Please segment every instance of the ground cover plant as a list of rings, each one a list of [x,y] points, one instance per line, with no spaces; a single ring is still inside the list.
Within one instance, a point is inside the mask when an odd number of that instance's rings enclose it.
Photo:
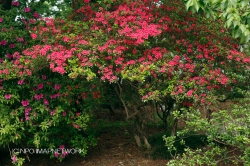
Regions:
[[[248,90],[249,68],[250,59],[245,52],[240,51],[238,40],[232,38],[228,29],[223,28],[223,20],[210,20],[201,15],[186,11],[182,1],[153,1],[149,0],[127,1],[114,0],[93,2],[87,1],[73,1],[73,13],[69,17],[45,18],[35,12],[23,1],[13,1],[11,10],[1,10],[2,13],[9,13],[14,20],[19,16],[19,21],[8,22],[8,14],[0,17],[1,35],[5,39],[1,41],[1,64],[0,68],[1,88],[1,123],[0,134],[1,145],[9,146],[11,142],[17,145],[21,143],[29,146],[53,148],[66,146],[85,149],[83,156],[87,153],[88,146],[97,144],[90,132],[94,130],[88,125],[89,117],[94,110],[101,107],[109,107],[111,114],[113,105],[122,105],[125,112],[124,118],[131,126],[133,136],[138,147],[151,148],[147,130],[148,123],[153,121],[153,117],[157,112],[166,129],[170,130],[170,134],[164,138],[171,152],[175,151],[173,145],[176,134],[179,136],[182,132],[178,132],[178,124],[180,120],[190,120],[191,122],[186,121],[187,126],[193,123],[197,125],[214,125],[220,128],[222,124],[215,122],[217,118],[224,117],[227,111],[211,115],[210,105],[233,97],[236,93],[243,97],[248,97],[240,90]],[[206,155],[207,159],[199,159],[197,164],[215,164],[209,159],[215,156]],[[196,115],[198,106],[204,107],[205,117],[198,119]],[[249,147],[248,138],[244,133],[248,130],[244,128],[242,146]],[[11,154],[14,164],[21,164],[23,160],[17,158],[17,154]],[[249,163],[249,152],[244,150],[245,155],[241,158],[244,163]],[[50,156],[62,159],[67,154],[53,154]],[[210,138],[210,133],[207,126],[208,140],[213,143],[214,139]],[[228,136],[219,139],[230,139]],[[168,123],[171,118],[173,123]],[[220,135],[218,130],[214,132]],[[194,153],[186,149],[188,153]],[[216,153],[222,153],[219,149]],[[202,134],[207,133],[200,130]],[[14,31],[9,29],[18,29]],[[68,134],[64,134],[67,130]]]

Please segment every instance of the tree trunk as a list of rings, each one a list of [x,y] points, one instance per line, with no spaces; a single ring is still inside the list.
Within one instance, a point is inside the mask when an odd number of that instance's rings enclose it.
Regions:
[[[136,143],[139,148],[143,146],[142,145],[141,141],[143,140],[144,144],[147,149],[151,149],[151,146],[149,142],[148,143],[148,138],[146,130],[147,124],[145,124],[136,114],[135,121],[135,127],[134,134],[135,132],[134,136]]]
[[[143,136],[144,143],[147,149],[151,149],[151,146],[149,142],[148,143],[148,138],[145,136]]]
[[[207,118],[208,121],[210,121],[212,110],[207,108],[206,108],[204,105],[203,110],[204,108],[205,118]]]
[[[141,143],[140,136],[139,135],[135,133],[134,137],[137,145],[140,149],[142,145]]]
[[[171,136],[174,136],[176,134],[177,130],[178,122],[178,120],[177,117],[174,121],[171,132]]]

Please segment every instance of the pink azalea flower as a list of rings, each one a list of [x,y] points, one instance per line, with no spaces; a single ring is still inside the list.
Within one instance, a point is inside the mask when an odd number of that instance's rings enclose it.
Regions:
[[[28,112],[28,114],[30,110],[31,112],[32,108],[31,107],[27,107],[26,109],[25,107],[25,112]]]
[[[49,104],[48,100],[45,99],[43,100],[45,105],[49,105]]]
[[[37,19],[40,17],[38,13],[36,12],[35,13],[34,11],[33,16]]]
[[[68,156],[68,152],[66,151],[62,151],[62,158],[64,158],[67,154]]]
[[[11,98],[11,94],[6,94],[5,97],[5,99],[9,99],[8,100]]]
[[[29,104],[28,100],[22,100],[22,102],[21,102],[24,107],[29,105]]]
[[[30,8],[29,7],[25,7],[27,8],[24,8],[24,12],[27,12],[25,13],[30,12]]]
[[[3,18],[0,18],[0,23],[3,22]]]
[[[35,94],[34,98],[37,100],[39,100],[43,98],[43,94]]]
[[[13,58],[19,59],[20,57],[20,53],[19,52],[15,52],[12,56],[13,56]]]
[[[228,58],[230,60],[234,59],[233,58],[233,56],[232,55],[228,55],[227,59]]]
[[[17,162],[17,160],[18,160],[16,156],[13,156],[11,159],[14,161],[12,162]]]
[[[187,92],[187,96],[190,97],[191,97],[194,90],[190,90]]]
[[[31,19],[30,18],[29,23],[33,23],[31,24],[36,23],[36,20],[35,19]]]
[[[18,83],[18,85],[22,85],[24,82],[24,80],[19,80]]]
[[[5,46],[7,43],[6,39],[5,41],[4,39],[2,42],[1,40],[1,45]],[[0,21],[1,21],[1,20],[0,19]]]
[[[55,84],[54,87],[55,90],[59,90],[61,86],[57,84]]]
[[[79,125],[73,123],[73,126],[77,129],[81,128],[80,127]]]
[[[29,34],[31,35],[31,37],[33,40],[37,38],[37,35],[33,33]]]
[[[24,38],[23,37],[19,38],[18,37],[16,38],[18,42],[23,42],[24,40]]]
[[[46,80],[47,76],[46,78],[46,75],[42,75],[42,79],[45,80]]]
[[[61,150],[65,148],[65,146],[64,145],[60,145],[59,149],[61,149]]]
[[[58,152],[54,152],[54,155],[57,159],[59,157],[59,153]]]
[[[12,6],[14,6],[18,7],[20,5],[18,1],[14,1],[13,3],[12,1]]]
[[[29,121],[30,120],[29,116],[27,116],[25,117],[26,121]]]
[[[8,59],[12,59],[13,57],[11,54],[7,53],[6,56]]]
[[[15,44],[11,43],[13,44],[10,44],[10,48],[15,48]]]
[[[84,3],[89,3],[91,1],[89,0],[84,0]]]
[[[41,83],[39,84],[38,85],[38,89],[42,89],[43,88],[43,84]]]

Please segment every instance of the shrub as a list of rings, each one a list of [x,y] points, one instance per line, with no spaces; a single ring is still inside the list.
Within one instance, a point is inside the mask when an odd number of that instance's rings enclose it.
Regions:
[[[204,119],[199,112],[195,113],[187,113],[186,125],[186,129],[177,133],[180,138],[178,139],[182,140],[190,135],[190,132],[201,133],[205,133],[208,141],[208,145],[204,147],[200,148],[193,148],[186,146],[185,152],[183,155],[173,156],[175,159],[170,161],[168,165],[199,165],[218,165],[219,163],[236,164],[240,164],[249,165],[250,161],[250,155],[249,151],[250,145],[250,132],[249,125],[250,127],[249,101],[249,97],[244,99],[240,99],[239,103],[233,104],[232,102],[232,110],[221,110],[217,112],[213,112],[212,115],[211,120]],[[171,148],[168,150],[175,151],[173,144],[175,139],[174,137],[164,137],[167,146]],[[182,142],[185,144],[185,141]]]

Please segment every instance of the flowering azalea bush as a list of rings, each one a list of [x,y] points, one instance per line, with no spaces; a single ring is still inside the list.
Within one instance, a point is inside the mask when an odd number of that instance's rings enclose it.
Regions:
[[[176,134],[178,120],[187,116],[186,110],[193,111],[185,108],[200,105],[207,107],[218,99],[223,100],[227,98],[238,88],[246,88],[244,79],[248,76],[250,58],[238,50],[237,40],[233,40],[228,32],[221,27],[221,21],[210,21],[186,11],[184,5],[179,1],[164,1],[150,0],[126,1],[116,0],[114,1],[102,1],[96,4],[84,0],[75,11],[74,20],[69,20],[46,18],[41,18],[39,23],[30,29],[30,39],[34,44],[21,52],[13,52],[13,61],[3,61],[0,69],[1,83],[2,119],[5,119],[0,131],[3,138],[2,144],[7,145],[11,139],[16,143],[29,133],[32,137],[28,142],[38,147],[43,146],[58,147],[66,142],[71,142],[72,147],[80,143],[85,149],[92,138],[88,134],[88,116],[84,110],[91,110],[96,102],[105,103],[101,96],[107,96],[107,83],[111,85],[117,96],[122,103],[126,113],[127,119],[134,118],[135,124],[134,136],[139,147],[142,139],[148,149],[150,145],[147,140],[146,126],[159,104],[163,111],[169,113],[163,118],[164,122],[171,115],[174,119],[172,130],[172,135]],[[79,130],[83,130],[86,137],[77,136]],[[65,154],[55,154],[55,157],[64,157]],[[147,105],[157,107],[154,109],[147,109]],[[74,133],[74,137],[69,136]]]
[[[25,1],[13,1],[10,10],[0,9],[0,26],[1,30],[0,34],[1,38],[0,45],[1,70],[0,77],[0,105],[1,111],[0,116],[2,120],[0,127],[0,146],[20,146],[22,143],[22,148],[34,147],[39,148],[56,149],[65,145],[65,148],[74,148],[81,149],[80,153],[84,156],[87,152],[89,146],[96,144],[95,137],[89,132],[88,123],[90,118],[87,112],[99,102],[101,94],[98,84],[88,83],[87,81],[83,82],[78,79],[73,80],[68,77],[49,71],[49,63],[44,59],[40,58],[32,60],[32,65],[29,65],[27,60],[22,57],[22,51],[34,44],[38,44],[40,41],[36,40],[36,34],[30,33],[31,28],[38,24],[40,16],[37,11],[34,10],[39,3],[37,2],[29,2]],[[24,159],[19,157],[19,154],[10,152],[14,165],[22,165]],[[67,153],[53,153],[50,157],[55,157],[61,160],[69,154]]]
[[[92,88],[92,85],[85,84],[76,80],[73,81],[63,76],[46,71],[46,76],[39,73],[28,78],[18,79],[13,79],[1,81],[1,116],[1,145],[6,146],[11,142],[15,144],[18,144],[25,140],[27,142],[27,146],[34,146],[37,148],[47,148],[54,149],[63,144],[69,147],[84,149],[82,155],[86,154],[89,145],[94,145],[95,143],[93,136],[89,132],[88,126],[89,118],[87,112],[91,107],[91,103],[97,102],[98,98],[94,101],[93,93],[98,93],[98,90]],[[88,102],[90,97],[93,102]],[[62,82],[58,80],[65,80]]]
[[[236,81],[235,71],[241,71],[241,69],[246,69],[250,59],[237,50],[237,42],[231,39],[225,31],[220,32],[220,22],[208,21],[201,17],[197,18],[190,13],[184,12],[173,3],[168,6],[164,4],[157,6],[159,4],[150,2],[144,3],[143,1],[123,3],[116,6],[117,1],[108,5],[113,10],[100,8],[88,18],[92,21],[86,22],[73,22],[62,20],[58,20],[48,19],[42,24],[33,29],[38,34],[32,33],[33,38],[41,38],[45,44],[34,46],[23,53],[27,61],[43,56],[49,61],[51,71],[63,74],[68,74],[71,78],[75,78],[81,75],[86,76],[88,80],[97,77],[104,81],[116,82],[121,78],[139,82],[138,86],[143,85],[147,85],[146,92],[144,88],[139,89],[143,99],[156,99],[160,92],[164,96],[167,94],[175,98],[177,96],[189,98],[193,96],[198,100],[204,102],[208,91],[226,88],[230,90],[229,84],[234,84]],[[150,77],[155,78],[153,81],[162,82],[167,85],[166,91],[157,92],[158,88],[151,81],[149,85],[146,79]],[[165,83],[160,79],[166,77],[169,79]],[[90,4],[83,7],[91,8]],[[190,22],[183,22],[184,18]],[[84,10],[78,12],[88,12]],[[55,36],[52,40],[51,35]]]
[[[2,8],[0,8],[0,39],[1,37],[0,44],[1,47],[0,52],[1,56],[0,57],[1,63],[6,57],[8,60],[12,60],[17,58],[19,57],[13,57],[13,53],[17,51],[18,52],[30,46],[35,43],[31,40],[31,38],[29,32],[29,31],[33,26],[37,24],[37,20],[41,17],[40,16],[36,10],[32,9],[31,11],[31,3],[28,4],[26,0],[23,0],[19,1],[12,1],[10,10],[6,10]]]
[[[113,83],[120,83],[121,79],[134,84],[142,101],[147,101],[151,100],[161,102],[168,98],[172,98],[179,108],[183,106],[183,102],[199,103],[204,105],[208,105],[214,100],[218,98],[225,98],[238,86],[245,83],[242,78],[242,71],[248,71],[249,58],[242,53],[238,51],[237,41],[232,39],[227,31],[221,27],[221,21],[209,21],[203,18],[185,11],[181,2],[172,2],[164,3],[149,1],[125,2],[116,1],[105,4],[101,3],[99,9],[94,4],[86,3],[76,12],[86,14],[83,22],[47,19],[41,24],[33,29],[33,37],[41,38],[44,44],[34,46],[26,50],[23,54],[28,62],[39,57],[44,57],[49,61],[51,71],[63,74],[68,74],[72,79],[82,75],[89,80],[96,78]]]

